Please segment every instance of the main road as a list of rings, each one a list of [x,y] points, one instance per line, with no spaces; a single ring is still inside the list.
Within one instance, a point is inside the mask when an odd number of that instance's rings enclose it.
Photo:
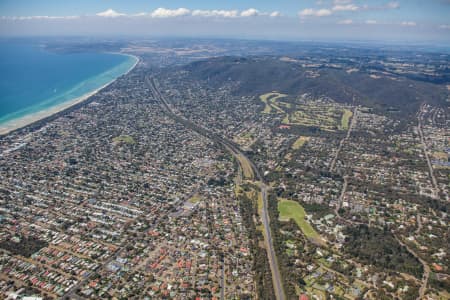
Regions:
[[[333,172],[339,155],[342,149],[345,142],[349,139],[353,129],[357,121],[357,115],[358,111],[356,106],[353,113],[353,114],[346,136],[340,141],[339,146],[332,161],[330,165],[329,171],[332,172]]]
[[[400,238],[395,234],[394,233],[394,238],[396,239],[398,243],[407,249],[415,258],[419,260],[419,261],[423,266],[424,272],[422,278],[422,282],[419,290],[419,294],[416,300],[420,300],[424,299],[425,294],[427,290],[427,286],[429,278],[431,271],[431,269],[427,262],[425,261],[414,251],[406,244],[402,242]]]
[[[436,179],[434,175],[432,164],[429,157],[428,152],[427,146],[425,140],[423,130],[423,125],[422,123],[424,114],[426,113],[426,105],[422,104],[417,115],[418,121],[418,130],[420,141],[421,144],[424,152],[425,157],[429,171],[429,173],[433,187],[433,190],[432,195],[435,199],[439,199],[439,186]]]
[[[244,168],[242,160],[244,160],[247,165],[251,166],[253,172],[256,178],[260,183],[261,192],[263,200],[262,219],[264,227],[265,241],[272,278],[276,299],[280,300],[284,300],[285,296],[280,274],[277,257],[274,249],[270,226],[270,219],[268,211],[268,200],[267,191],[268,187],[264,181],[259,170],[255,165],[242,151],[236,144],[204,127],[197,124],[175,112],[164,97],[159,91],[153,78],[148,78],[147,76],[146,81],[156,101],[158,101],[169,117],[191,129],[222,146],[230,152],[234,156],[241,166],[241,170]]]

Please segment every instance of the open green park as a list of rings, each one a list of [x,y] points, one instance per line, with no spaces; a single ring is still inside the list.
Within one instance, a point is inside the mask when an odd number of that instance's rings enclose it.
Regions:
[[[305,236],[312,241],[320,244],[324,244],[324,240],[322,238],[306,219],[306,214],[304,209],[298,202],[286,199],[279,198],[278,207],[279,213],[279,217],[281,221],[287,221],[291,219],[295,221],[295,222],[299,227]]]

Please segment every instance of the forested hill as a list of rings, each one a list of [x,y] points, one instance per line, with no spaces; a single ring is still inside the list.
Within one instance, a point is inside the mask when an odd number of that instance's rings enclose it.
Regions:
[[[233,91],[236,95],[254,95],[269,92],[274,90],[292,95],[308,93],[318,96],[327,96],[339,102],[351,102],[354,95],[359,103],[365,106],[372,107],[382,110],[399,110],[403,113],[415,114],[421,103],[426,102],[441,106],[445,105],[449,93],[445,85],[437,85],[429,82],[417,81],[390,74],[371,74],[361,71],[353,71],[349,68],[336,68],[324,66],[305,66],[298,63],[282,60],[276,57],[253,57],[249,58],[233,57],[218,57],[191,63],[182,68],[194,79],[208,81],[208,85],[215,88],[219,88],[227,82],[239,83]]]

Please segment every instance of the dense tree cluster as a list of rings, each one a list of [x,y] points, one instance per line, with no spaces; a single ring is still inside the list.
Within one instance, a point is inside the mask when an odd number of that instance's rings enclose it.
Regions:
[[[251,251],[253,257],[255,276],[255,282],[257,287],[258,299],[275,299],[275,296],[273,287],[270,267],[267,256],[266,250],[259,245],[263,242],[263,237],[260,231],[258,231],[254,222],[254,217],[257,213],[257,208],[254,201],[248,197],[244,193],[240,193],[238,197],[239,200],[241,213],[244,224],[248,231],[250,241]]]
[[[19,242],[12,239],[6,240],[0,242],[0,248],[4,249],[16,255],[20,255],[26,257],[30,257],[34,253],[38,251],[42,248],[48,246],[47,242],[37,239],[33,237],[21,237]]]
[[[390,270],[412,274],[418,278],[421,278],[423,271],[422,265],[413,255],[409,253],[407,249],[398,243],[392,233],[386,229],[383,230],[365,225],[360,225],[355,227],[349,227],[345,230],[346,240],[344,247],[344,251],[364,263],[373,265],[383,270]]]

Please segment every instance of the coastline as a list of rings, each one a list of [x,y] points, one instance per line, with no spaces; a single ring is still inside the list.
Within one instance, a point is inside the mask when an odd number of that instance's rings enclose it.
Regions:
[[[117,54],[126,56],[133,57],[135,60],[134,64],[124,73],[118,76],[100,87],[81,96],[65,101],[64,102],[43,110],[32,113],[19,118],[8,121],[3,124],[0,124],[0,136],[4,136],[12,132],[25,127],[36,122],[61,112],[70,108],[85,101],[103,89],[110,85],[117,80],[120,76],[126,75],[130,72],[136,67],[140,60],[137,56],[126,53],[114,52]]]

